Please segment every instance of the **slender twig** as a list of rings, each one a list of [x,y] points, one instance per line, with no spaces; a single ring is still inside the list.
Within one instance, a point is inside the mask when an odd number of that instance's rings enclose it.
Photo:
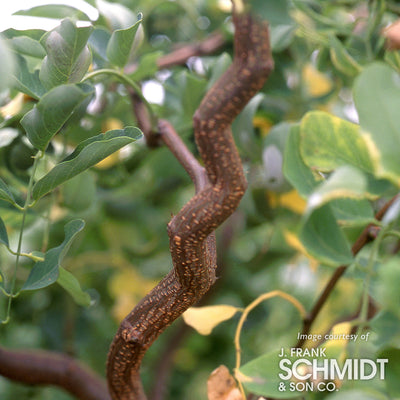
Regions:
[[[300,338],[296,344],[296,347],[302,347],[306,341],[306,336],[310,333],[311,327],[322,308],[335,287],[337,283],[346,271],[349,265],[342,265],[336,269],[334,273],[326,285],[312,309],[303,321],[303,326]],[[355,256],[363,247],[375,238],[370,234],[371,230],[375,225],[370,223],[362,232],[352,247],[352,252]],[[376,221],[380,221],[393,203],[397,199],[398,195],[396,195],[390,200],[379,210],[375,216]]]

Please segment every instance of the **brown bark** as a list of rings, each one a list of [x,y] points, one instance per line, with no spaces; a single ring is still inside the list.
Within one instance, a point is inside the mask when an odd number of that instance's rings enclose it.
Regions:
[[[235,37],[235,51],[233,64],[208,92],[194,116],[194,126],[196,143],[204,163],[204,168],[200,166],[192,155],[188,152],[168,122],[160,121],[159,130],[163,139],[188,172],[195,184],[196,194],[168,224],[168,232],[170,239],[170,249],[174,268],[132,311],[122,322],[111,346],[108,359],[107,372],[109,387],[113,399],[127,399],[142,400],[146,398],[140,379],[139,370],[142,359],[146,351],[158,336],[178,317],[189,307],[198,301],[215,281],[216,257],[214,230],[231,215],[238,205],[246,187],[241,161],[232,138],[230,127],[233,120],[263,85],[273,66],[269,43],[267,24],[246,13],[234,13]]]

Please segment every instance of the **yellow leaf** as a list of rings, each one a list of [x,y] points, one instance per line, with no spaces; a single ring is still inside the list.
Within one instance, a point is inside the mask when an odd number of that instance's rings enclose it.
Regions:
[[[214,305],[216,306],[196,307],[191,307],[182,315],[185,323],[192,327],[196,330],[202,335],[206,335],[210,334],[213,328],[222,322],[231,318],[239,309],[239,308],[228,305]]]
[[[284,207],[299,214],[303,214],[304,211],[307,205],[306,201],[302,198],[296,190],[292,190],[285,193],[280,194],[272,192],[269,192],[268,194],[270,201],[271,207],[275,208],[279,206]]]
[[[302,71],[302,78],[306,86],[307,90],[311,97],[320,97],[325,95],[331,91],[333,86],[331,80],[324,74],[319,71],[310,64],[307,64]]]
[[[262,136],[265,137],[269,132],[273,125],[273,122],[264,116],[255,116],[253,119],[253,125],[254,127],[259,129]]]

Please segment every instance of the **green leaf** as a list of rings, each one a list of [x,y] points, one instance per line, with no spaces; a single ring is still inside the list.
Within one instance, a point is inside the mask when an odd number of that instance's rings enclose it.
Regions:
[[[286,178],[297,190],[302,196],[307,197],[310,195],[318,184],[317,178],[306,164],[305,164],[300,151],[300,125],[294,125],[291,129],[285,148],[283,171]]]
[[[88,307],[91,303],[90,295],[82,290],[79,281],[75,278],[73,274],[61,267],[59,267],[59,275],[57,281],[57,283],[65,289],[73,298],[76,303],[82,306]]]
[[[115,30],[112,34],[107,46],[106,52],[108,60],[114,65],[122,68],[126,65],[131,58],[134,52],[137,48],[140,43],[138,43],[142,40],[140,30],[138,31],[142,21],[140,18],[135,24],[126,29],[121,29]]]
[[[268,21],[270,29],[270,37],[271,47],[274,52],[281,51],[283,50],[291,43],[296,26],[289,13],[289,2],[285,0],[277,2],[273,0],[250,0],[251,7],[254,13],[261,16],[264,19]]]
[[[378,175],[389,179],[400,186],[400,165],[399,161],[400,141],[400,77],[398,73],[385,64],[379,63],[374,63],[363,70],[359,77],[356,80],[354,86],[354,100],[359,116],[360,125],[368,139],[370,151],[376,161],[378,167],[376,171]]]
[[[28,68],[27,62],[25,58],[17,54],[17,65],[14,74],[14,87],[18,90],[36,99],[40,99],[46,91],[39,77],[39,70],[35,70],[35,71],[31,73]]]
[[[40,42],[46,50],[47,55],[43,61],[39,76],[42,82],[47,89],[63,84],[80,82],[90,66],[91,60],[91,54],[86,44],[91,33],[92,27],[87,27],[77,28],[70,19],[64,19],[60,25],[43,36]]]
[[[212,64],[210,68],[211,71],[210,76],[207,83],[207,90],[211,89],[211,88],[215,83],[223,74],[228,68],[232,63],[232,57],[227,53],[225,52],[218,56]]]
[[[393,344],[398,345],[400,338],[400,320],[398,315],[386,310],[382,310],[377,313],[372,319],[370,325],[376,336],[374,340],[374,345],[380,348],[384,348],[388,346]]]
[[[93,54],[95,61],[99,58],[104,62],[107,61],[107,57],[106,53],[107,45],[110,39],[111,35],[108,30],[102,27],[99,27],[94,29],[89,38],[88,43]]]
[[[0,199],[8,202],[14,204],[16,203],[14,198],[11,192],[8,187],[2,179],[0,177]]]
[[[240,367],[239,372],[236,376],[247,390],[258,395],[274,398],[281,398],[286,399],[298,397],[301,393],[289,390],[289,386],[290,380],[281,379],[278,374],[286,374],[285,369],[280,366],[281,361],[287,359],[293,362],[296,358],[290,357],[290,350],[284,351],[287,355],[283,358],[279,357],[280,351],[276,350],[257,358]]]
[[[162,54],[159,50],[151,53],[145,54],[142,56],[136,69],[130,76],[131,79],[138,82],[148,77],[152,77],[158,70],[158,66],[157,62]]]
[[[6,89],[10,86],[12,80],[12,76],[15,66],[15,62],[13,54],[10,50],[8,46],[2,36],[0,36],[0,61],[1,59],[0,68],[0,93]]]
[[[82,211],[87,209],[95,203],[96,191],[96,186],[94,178],[92,174],[88,171],[83,172],[69,180],[62,185],[61,192],[63,200],[62,205],[76,212]]]
[[[85,13],[78,9],[74,7],[66,5],[60,4],[48,4],[46,5],[33,7],[29,9],[16,12],[14,15],[24,15],[34,17],[61,19],[68,17],[73,18],[77,20],[84,20],[89,21],[89,17]]]
[[[338,198],[340,199],[333,200],[329,203],[331,207],[335,217],[339,224],[345,226],[360,226],[364,227],[370,223],[374,222],[374,214],[371,202],[365,199],[360,200],[349,198]]]
[[[363,390],[356,389],[352,390],[341,390],[338,392],[333,394],[326,397],[327,400],[387,400],[387,397],[381,393],[377,392],[373,390],[367,390],[369,389]]]
[[[39,42],[40,41],[35,40],[28,36],[18,36],[8,40],[9,45],[17,52],[24,55],[30,56],[41,59],[45,57],[46,53],[43,47]]]
[[[95,0],[95,6],[99,12],[106,20],[108,25],[114,30],[127,28],[135,23],[136,19],[137,19],[134,13],[127,7],[123,5],[118,3],[101,0]]]
[[[296,28],[295,24],[288,24],[286,25],[279,25],[270,27],[270,34],[271,50],[274,52],[278,52],[282,51],[288,47],[291,43],[293,39]]]
[[[372,173],[374,170],[374,164],[369,154],[365,138],[360,132],[359,126],[322,111],[314,111],[306,114],[301,121],[300,130],[301,141],[300,144],[301,154],[304,161],[310,168],[325,172],[329,172],[342,165],[352,165],[364,171]]]
[[[258,145],[257,140],[256,134],[253,125],[253,120],[256,112],[265,96],[263,94],[259,93],[252,98],[234,121],[232,125],[232,129],[235,139],[240,145],[240,147],[245,154],[252,157],[252,159],[261,159],[261,154],[262,148]]]
[[[270,130],[263,142],[263,153],[262,151],[263,171],[262,176],[264,179],[264,186],[271,191],[280,192],[284,192],[290,190],[291,186],[285,178],[283,172],[283,155],[286,143],[291,130],[291,124],[287,122],[282,122],[274,125]]]
[[[18,129],[13,128],[9,127],[5,127],[7,128],[0,129],[0,148],[2,147],[6,147],[13,142],[14,139],[19,136],[19,132]]]
[[[44,151],[53,137],[62,127],[81,103],[89,96],[93,95],[93,90],[90,86],[81,84],[82,85],[62,85],[54,88],[44,95],[31,111],[30,111],[22,118],[21,123],[27,133],[28,138],[34,147],[40,150]]]
[[[383,264],[381,268],[379,269],[377,283],[375,300],[379,303],[382,309],[389,311],[396,315],[400,320],[400,309],[399,311],[400,297],[399,285],[400,279],[400,269],[399,258],[394,257],[387,262]]]
[[[206,87],[206,82],[204,79],[200,79],[193,74],[184,71],[179,77],[181,81],[182,86],[181,87],[182,92],[180,93],[181,99],[181,108],[184,118],[188,120],[191,120],[194,113],[198,107],[204,95],[205,85]]]
[[[317,208],[337,198],[345,198],[360,199],[368,197],[368,182],[364,173],[358,169],[348,165],[345,165],[338,168],[330,175],[328,179],[318,186],[318,187],[312,194],[309,199],[308,204],[309,208]]]
[[[400,72],[400,51],[386,50],[388,51],[385,52],[384,59],[392,68],[398,72]]]
[[[4,223],[2,219],[0,217],[0,242],[8,247],[9,247],[9,243],[7,231]]]
[[[278,2],[274,0],[250,0],[252,10],[263,18],[267,20],[270,25],[274,26],[287,24],[292,22],[289,12],[289,4],[288,0],[282,0]]]
[[[35,290],[49,286],[57,280],[59,276],[59,267],[73,240],[77,233],[82,230],[85,224],[83,220],[72,220],[64,226],[65,237],[64,241],[58,247],[50,249],[46,252],[44,261],[37,262],[32,269],[28,277],[21,290]]]
[[[350,246],[343,233],[337,224],[330,205],[326,204],[321,207],[314,210],[306,215],[300,234],[300,238],[303,244],[309,253],[322,262],[331,266],[348,265],[353,261],[353,257]]]
[[[400,375],[400,349],[396,348],[390,348],[386,349],[378,355],[378,358],[384,359],[388,359],[388,363],[385,369],[385,380],[386,388],[391,398],[400,398],[400,380],[398,379]]]
[[[142,136],[139,128],[128,127],[123,130],[113,130],[88,139],[79,144],[73,153],[56,166],[36,183],[33,188],[32,196],[35,201],[56,187],[91,167],[121,148],[126,145],[133,142]]]
[[[345,47],[341,42],[341,41],[334,36],[331,36],[329,40],[330,48],[330,55],[333,65],[341,72],[345,75],[352,77],[356,76],[361,72],[362,68],[348,52]]]

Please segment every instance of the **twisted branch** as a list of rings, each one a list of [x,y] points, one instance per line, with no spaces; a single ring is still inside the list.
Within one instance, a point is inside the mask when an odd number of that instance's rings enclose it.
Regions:
[[[125,399],[142,400],[146,398],[141,382],[139,372],[141,361],[146,351],[163,330],[168,326],[188,308],[199,300],[215,281],[216,257],[214,230],[232,214],[237,207],[246,189],[246,183],[240,158],[237,152],[230,129],[233,120],[263,85],[273,66],[270,50],[267,25],[246,12],[240,13],[234,12],[233,19],[235,27],[235,51],[233,64],[206,95],[194,116],[195,139],[204,164],[204,169],[187,150],[167,121],[160,121],[159,130],[164,141],[182,164],[193,180],[196,188],[196,194],[168,224],[168,233],[170,240],[170,248],[174,268],[132,311],[123,321],[113,340],[108,357],[107,374],[110,392],[113,399]]]

